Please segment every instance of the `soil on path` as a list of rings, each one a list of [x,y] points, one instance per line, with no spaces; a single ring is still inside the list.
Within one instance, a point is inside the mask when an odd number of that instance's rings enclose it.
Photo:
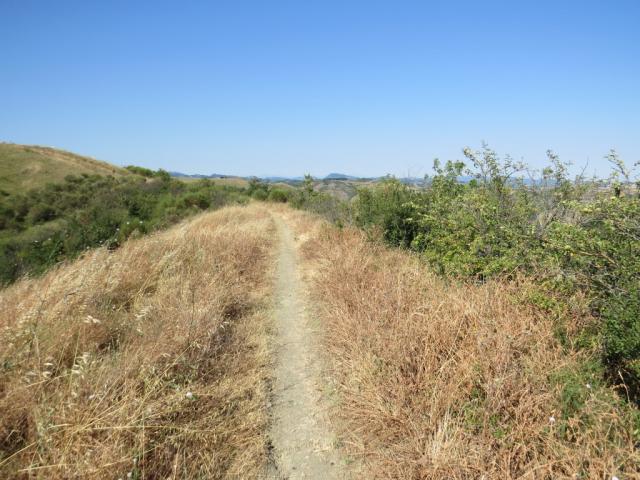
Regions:
[[[276,362],[273,386],[271,438],[273,445],[273,457],[275,465],[273,476],[279,478],[302,479],[342,479],[347,477],[345,467],[335,446],[336,441],[330,429],[322,396],[322,363],[319,350],[317,330],[308,314],[302,280],[300,275],[293,233],[287,224],[279,215],[274,214],[280,239],[277,270],[275,322]]]

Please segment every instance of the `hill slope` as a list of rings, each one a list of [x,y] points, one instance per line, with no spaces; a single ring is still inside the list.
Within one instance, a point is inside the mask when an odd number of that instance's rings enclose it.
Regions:
[[[130,174],[127,170],[107,163],[54,148],[37,146],[20,145],[8,143],[0,143],[0,190],[9,193],[14,193],[61,181],[69,174],[79,175],[84,173],[91,174],[122,176]]]
[[[266,433],[267,323],[266,311],[271,255],[275,233],[272,218],[262,207],[235,208],[200,216],[157,235],[129,241],[119,250],[97,249],[38,278],[25,279],[0,292],[0,409],[0,478],[95,479],[116,478],[257,478],[268,454]]]
[[[335,388],[330,416],[346,452],[363,470],[359,478],[499,478],[640,478],[637,410],[607,385],[593,368],[589,352],[568,350],[557,333],[557,319],[530,303],[532,285],[526,282],[489,281],[483,284],[458,282],[438,277],[418,257],[371,242],[365,233],[349,228],[336,229],[306,214],[286,209],[285,218],[296,234],[314,313],[323,334],[329,382]],[[590,321],[576,316],[571,322]]]
[[[532,303],[533,285],[523,278],[518,281],[461,282],[435,275],[417,256],[373,242],[366,233],[350,227],[336,228],[314,216],[281,205],[253,203],[205,214],[153,236],[126,240],[119,249],[96,248],[38,278],[25,278],[0,291],[0,445],[0,478],[260,478],[301,477],[317,458],[337,446],[352,475],[338,478],[500,478],[611,478],[640,479],[637,408],[601,378],[588,350],[574,350],[558,332],[558,317]],[[567,319],[568,332],[591,321],[584,310]],[[325,478],[343,466],[335,464],[305,478]]]

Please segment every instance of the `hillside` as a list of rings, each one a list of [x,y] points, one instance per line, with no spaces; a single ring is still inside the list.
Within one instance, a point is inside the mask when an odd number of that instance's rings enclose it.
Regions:
[[[94,172],[112,172],[109,166],[69,154],[54,152],[64,159],[60,161],[30,152],[30,147],[4,146],[6,150],[17,154],[3,157],[13,166],[21,152],[27,151],[31,158],[39,158],[31,164],[44,170],[23,173],[20,184],[11,184],[17,192],[0,195],[0,284],[10,283],[24,275],[38,275],[59,262],[75,257],[87,249],[103,245],[115,248],[130,236],[138,236],[168,227],[186,217],[207,209],[214,209],[232,203],[242,203],[248,200],[242,188],[208,181],[185,182],[172,178],[165,172],[131,167],[132,173],[112,175],[76,175],[80,171],[95,167]],[[59,178],[65,169],[76,173],[59,179],[59,181],[30,188],[27,195],[25,186],[56,180],[41,172],[55,167]]]
[[[62,181],[66,175],[95,174],[120,176],[131,175],[127,170],[104,162],[65,151],[49,147],[21,145],[6,143],[0,143],[0,190],[11,194],[42,186],[47,183],[54,183]]]
[[[593,359],[588,352],[569,351],[558,336],[556,320],[529,300],[535,286],[528,282],[491,281],[481,284],[441,278],[415,256],[371,242],[363,231],[351,228],[336,229],[307,214],[289,210],[283,213],[295,231],[315,315],[322,328],[333,399],[332,420],[351,458],[362,465],[362,475],[354,478],[442,479],[591,478],[640,478],[637,408],[623,402],[592,366]],[[589,320],[588,313],[571,319],[576,325]]]
[[[201,215],[161,233],[127,241],[117,250],[98,248],[37,278],[22,279],[0,293],[0,366],[0,478],[14,478],[435,478],[638,478],[637,410],[591,369],[589,353],[569,350],[557,336],[555,319],[528,301],[533,284],[496,279],[482,284],[440,278],[414,255],[370,241],[364,232],[352,227],[337,228],[315,216],[280,205],[254,202],[246,207],[229,207]],[[587,311],[570,320],[577,325],[589,320]]]
[[[222,478],[256,478],[266,459],[266,364],[265,305],[274,233],[273,219],[263,208],[233,208],[200,217],[153,236],[127,242],[114,253],[105,248],[91,250],[82,258],[38,278],[22,280],[0,292],[0,387],[0,478],[87,478]]]

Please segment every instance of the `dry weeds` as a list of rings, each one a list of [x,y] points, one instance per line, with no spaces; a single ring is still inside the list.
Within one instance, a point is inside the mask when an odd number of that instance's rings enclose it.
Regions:
[[[488,479],[539,478],[640,478],[638,453],[635,447],[630,410],[605,386],[578,385],[588,389],[586,401],[577,414],[563,417],[561,384],[553,379],[564,373],[577,371],[585,359],[564,350],[554,335],[553,321],[517,299],[529,286],[495,282],[480,286],[447,283],[431,274],[422,262],[410,255],[369,243],[360,232],[348,229],[340,231],[299,212],[288,213],[294,220],[313,283],[321,318],[325,323],[326,343],[340,402],[334,412],[339,421],[346,446],[367,470],[364,478],[484,478]]]
[[[22,280],[0,294],[0,478],[190,478],[255,477],[265,464],[267,451],[265,435],[268,356],[264,302],[267,295],[274,227],[270,214],[259,207],[236,207],[205,215],[160,234],[129,242],[112,254],[105,249],[93,250],[77,261],[53,270],[42,278]]]

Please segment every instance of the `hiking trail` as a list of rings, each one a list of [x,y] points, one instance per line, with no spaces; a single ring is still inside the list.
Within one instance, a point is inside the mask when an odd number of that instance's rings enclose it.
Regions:
[[[303,283],[298,266],[298,256],[292,231],[280,214],[274,214],[280,241],[277,265],[275,291],[275,346],[276,360],[273,384],[271,436],[275,469],[271,476],[290,479],[340,479],[347,478],[342,461],[335,445],[336,441],[327,419],[325,402],[322,397],[322,360],[320,355],[317,328],[313,323],[306,301]]]

